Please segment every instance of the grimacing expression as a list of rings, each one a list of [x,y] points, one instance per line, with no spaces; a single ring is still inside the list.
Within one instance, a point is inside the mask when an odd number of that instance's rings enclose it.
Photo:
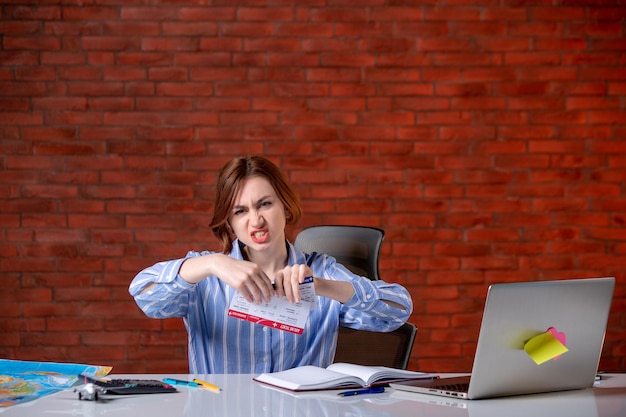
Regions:
[[[229,217],[229,222],[233,231],[238,239],[246,245],[255,250],[262,250],[275,244],[284,245],[286,220],[285,208],[269,181],[263,177],[255,176],[243,180],[241,189],[235,198],[235,203]]]

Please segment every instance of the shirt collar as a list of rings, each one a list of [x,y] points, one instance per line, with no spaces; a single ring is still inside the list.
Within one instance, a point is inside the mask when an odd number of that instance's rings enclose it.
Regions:
[[[293,244],[286,240],[288,259],[288,265],[291,266],[298,264],[306,264],[307,260],[305,254],[296,248]],[[240,239],[235,239],[230,255],[233,258],[243,260],[244,258],[243,253],[243,249],[246,245],[239,240]]]

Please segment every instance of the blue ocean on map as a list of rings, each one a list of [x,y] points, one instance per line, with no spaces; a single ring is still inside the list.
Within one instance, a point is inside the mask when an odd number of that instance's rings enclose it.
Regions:
[[[111,371],[111,367],[104,366],[67,363],[43,362],[24,361],[0,359],[0,407],[5,407],[37,399],[42,396],[51,394],[73,386],[78,380],[78,375],[84,375],[92,377],[104,377]]]

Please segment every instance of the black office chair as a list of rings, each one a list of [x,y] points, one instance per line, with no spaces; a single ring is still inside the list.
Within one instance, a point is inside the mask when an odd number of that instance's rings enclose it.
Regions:
[[[343,362],[374,366],[384,366],[401,369],[407,369],[417,331],[417,327],[411,323],[407,322],[394,331],[386,333],[351,329],[346,327],[339,327],[337,346],[334,362]]]
[[[294,245],[300,250],[307,253],[316,252],[324,253],[334,257],[341,264],[356,274],[374,280],[380,280],[378,264],[379,253],[384,237],[384,231],[380,228],[356,226],[330,225],[307,227],[297,235]]]
[[[380,280],[378,262],[380,250],[384,236],[384,231],[380,228],[356,226],[330,225],[307,227],[298,234],[294,243],[297,248],[304,252],[319,252],[335,257],[339,263],[345,266],[353,273],[374,280]],[[407,368],[415,338],[417,327],[410,323],[406,323],[398,329],[392,332],[385,333],[351,329],[344,327],[339,327],[337,348],[334,361],[376,366],[385,366],[403,369]]]

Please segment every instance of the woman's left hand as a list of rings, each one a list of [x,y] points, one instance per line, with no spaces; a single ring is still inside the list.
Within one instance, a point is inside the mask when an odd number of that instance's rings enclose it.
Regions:
[[[313,273],[309,266],[302,264],[297,264],[299,265],[288,266],[277,272],[274,278],[274,283],[276,295],[280,297],[286,297],[289,302],[296,303],[301,301],[300,289],[299,287],[306,277],[313,276]]]
[[[300,289],[300,285],[306,277],[313,277],[313,273],[309,266],[301,264],[298,265],[288,266],[276,274],[274,283],[276,295],[280,297],[285,296],[289,302],[295,303],[301,301]],[[315,287],[316,295],[333,299],[342,303],[347,302],[354,294],[355,290],[351,282],[345,281],[336,281],[314,277]]]

